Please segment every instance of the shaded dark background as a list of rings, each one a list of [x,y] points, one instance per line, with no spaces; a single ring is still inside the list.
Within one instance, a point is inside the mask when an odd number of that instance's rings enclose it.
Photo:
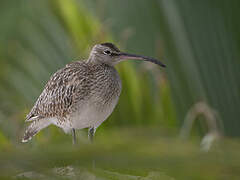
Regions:
[[[36,1],[2,0],[0,10],[0,148],[14,149],[18,147],[30,149],[45,145],[71,143],[71,137],[55,127],[50,127],[40,133],[28,145],[20,145],[20,140],[24,130],[24,120],[51,75],[58,69],[73,61],[87,58],[91,47],[95,44],[109,41],[115,43],[120,49],[130,52],[155,57],[161,60],[167,65],[167,69],[162,69],[152,64],[136,62],[123,62],[117,65],[123,84],[123,89],[119,103],[109,119],[100,126],[96,133],[96,139],[103,143],[112,142],[112,147],[119,148],[110,137],[122,137],[121,132],[125,132],[126,137],[132,136],[134,143],[141,143],[142,139],[165,138],[159,140],[162,143],[168,143],[167,138],[177,139],[179,133],[184,137],[193,137],[193,143],[199,143],[203,137],[213,137],[221,141],[225,138],[236,141],[237,147],[239,147],[240,123],[239,119],[240,115],[240,83],[239,79],[240,75],[240,25],[239,21],[240,13],[240,2],[236,0],[229,1],[223,0],[202,1],[178,0],[156,0],[148,1],[142,0],[120,1],[98,0],[87,1],[81,0],[46,0]],[[80,141],[86,142],[86,133],[83,131],[78,134]],[[227,168],[230,175],[236,172],[231,168]],[[229,146],[232,150],[239,151],[239,148]],[[180,177],[175,171],[173,177]],[[123,150],[127,157],[130,155]],[[166,169],[172,169],[166,165]],[[181,152],[179,145],[177,149]],[[99,145],[99,150],[103,146]],[[116,159],[116,164],[120,163]]]

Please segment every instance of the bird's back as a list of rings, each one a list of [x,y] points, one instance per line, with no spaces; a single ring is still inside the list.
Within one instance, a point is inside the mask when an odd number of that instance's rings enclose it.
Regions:
[[[55,118],[56,122],[54,124],[66,129],[63,130],[67,131],[71,128],[79,129],[91,126],[98,126],[109,116],[117,103],[121,90],[121,82],[118,74],[114,67],[104,64],[98,64],[88,63],[84,61],[78,61],[67,65],[52,75],[28,116],[27,117],[27,121],[39,119],[50,119]]]

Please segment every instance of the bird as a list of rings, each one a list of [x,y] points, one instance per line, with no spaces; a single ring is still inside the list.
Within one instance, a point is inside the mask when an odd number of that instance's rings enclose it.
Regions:
[[[96,130],[109,116],[113,111],[118,102],[122,87],[120,76],[115,68],[115,65],[124,60],[138,60],[147,61],[158,65],[162,67],[166,67],[166,65],[154,58],[122,52],[113,43],[108,42],[94,45],[88,58],[89,59],[76,61],[68,64],[64,67],[53,74],[49,80],[27,116],[25,121],[29,123],[22,138],[22,142],[27,142],[41,130],[52,124],[60,128],[62,128],[65,133],[72,133],[73,144],[76,144],[76,130],[81,129],[88,128],[88,139],[92,142]]]

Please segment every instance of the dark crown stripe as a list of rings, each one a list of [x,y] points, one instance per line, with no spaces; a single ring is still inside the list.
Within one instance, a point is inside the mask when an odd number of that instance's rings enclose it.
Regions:
[[[121,52],[120,51],[114,44],[107,42],[105,43],[100,44],[107,47],[108,47],[117,52]]]

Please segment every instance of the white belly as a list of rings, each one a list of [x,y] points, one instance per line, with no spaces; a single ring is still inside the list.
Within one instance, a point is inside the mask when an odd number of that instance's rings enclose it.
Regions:
[[[71,119],[72,123],[74,128],[79,129],[90,127],[92,127],[96,128],[104,121],[105,121],[112,112],[114,109],[117,103],[118,99],[113,100],[110,104],[104,105],[96,105],[88,104],[84,105],[84,107],[72,115],[70,119]]]
[[[53,124],[63,129],[65,133],[69,133],[72,129],[72,128],[76,129],[80,129],[92,127],[97,128],[101,123],[107,119],[114,109],[118,101],[118,97],[117,97],[110,102],[111,103],[105,104],[87,103],[80,105],[77,111],[66,117],[66,121],[63,122],[65,123],[59,123],[59,121],[54,121]]]

